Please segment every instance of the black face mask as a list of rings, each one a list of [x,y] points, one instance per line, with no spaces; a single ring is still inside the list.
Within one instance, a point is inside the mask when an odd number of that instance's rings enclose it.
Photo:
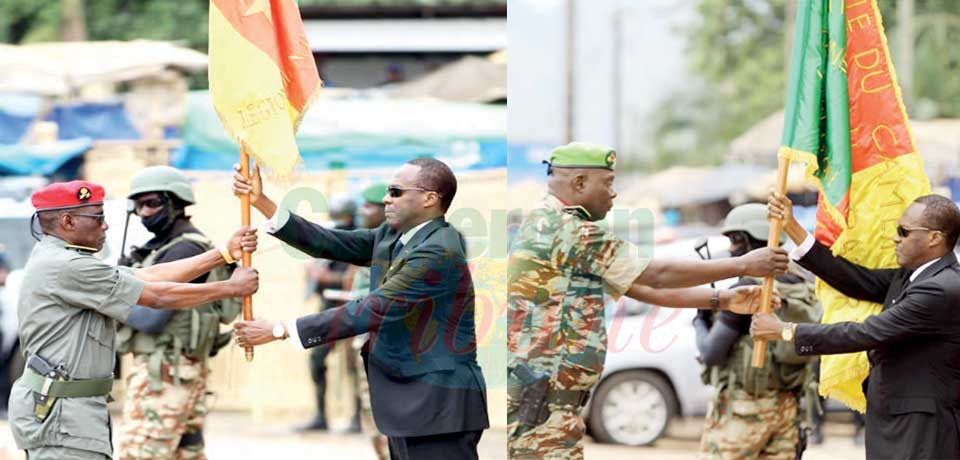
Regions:
[[[141,221],[146,229],[155,235],[160,235],[165,233],[171,228],[175,221],[178,214],[174,212],[170,203],[168,202],[159,212],[147,217],[141,217]]]

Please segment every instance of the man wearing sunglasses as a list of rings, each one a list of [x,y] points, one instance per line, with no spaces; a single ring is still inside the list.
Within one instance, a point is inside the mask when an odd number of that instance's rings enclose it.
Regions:
[[[102,249],[108,227],[103,214],[104,188],[91,182],[74,181],[52,184],[35,192],[31,198],[42,237],[33,250],[24,270],[18,310],[20,339],[27,366],[11,391],[9,414],[13,435],[18,447],[26,450],[29,459],[112,459],[111,425],[106,401],[114,380],[116,322],[126,322],[137,304],[163,309],[182,309],[221,299],[252,294],[259,288],[258,274],[251,268],[238,268],[230,279],[214,283],[194,284],[187,282],[256,249],[257,239],[254,228],[240,228],[221,249],[212,249],[191,258],[134,270],[108,265],[92,255]]]
[[[477,446],[483,430],[489,426],[484,379],[476,359],[474,288],[461,235],[443,219],[457,191],[457,180],[447,165],[434,159],[422,158],[407,162],[393,174],[383,200],[386,223],[377,228],[346,231],[324,228],[276,206],[262,191],[258,167],[249,180],[235,173],[233,188],[235,195],[249,194],[252,205],[268,218],[268,233],[311,256],[370,266],[370,294],[344,305],[284,323],[261,321],[239,321],[235,326],[239,346],[254,346],[289,338],[297,348],[308,348],[369,332],[369,337],[363,349],[374,418],[379,431],[387,436],[392,459],[478,459]]]
[[[137,306],[118,331],[117,348],[121,354],[132,353],[133,359],[123,406],[123,424],[120,428],[118,455],[119,460],[143,460],[161,458],[204,458],[203,430],[207,412],[207,382],[209,371],[209,358],[230,341],[230,333],[220,334],[219,325],[231,323],[241,313],[242,305],[240,298],[229,298],[206,303],[187,310],[161,310]],[[133,212],[154,236],[141,247],[135,247],[121,265],[143,268],[196,256],[216,247],[192,222],[185,209],[196,202],[190,179],[182,172],[169,166],[152,166],[139,171],[132,179],[127,197],[132,203]],[[193,279],[192,283],[212,283],[229,278],[234,265],[224,265]]]
[[[604,294],[621,295],[659,306],[712,308],[751,314],[759,306],[760,288],[752,285],[729,290],[690,287],[736,276],[761,276],[785,272],[788,262],[786,251],[763,248],[736,258],[709,261],[649,260],[631,243],[619,238],[602,223],[618,194],[614,191],[616,152],[610,147],[580,141],[554,148],[547,163],[548,193],[539,205],[526,216],[511,247],[508,264],[508,454],[511,459],[582,459],[585,427],[581,412],[603,371],[607,347]]]
[[[893,239],[898,268],[869,269],[835,256],[802,228],[793,216],[790,199],[773,194],[768,201],[769,217],[784,220],[784,231],[799,245],[792,256],[828,284],[849,297],[882,304],[882,311],[861,323],[845,322],[830,324],[793,324],[768,314],[756,314],[750,329],[754,337],[775,340],[793,341],[795,350],[802,355],[823,355],[866,351],[871,365],[869,375],[863,385],[867,400],[865,445],[867,458],[922,459],[960,458],[960,279],[960,272],[954,250],[960,231],[960,211],[950,199],[936,195],[921,196],[908,206],[899,220]]]

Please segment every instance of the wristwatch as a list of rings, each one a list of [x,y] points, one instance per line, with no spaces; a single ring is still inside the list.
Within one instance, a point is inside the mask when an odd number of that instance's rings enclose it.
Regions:
[[[785,341],[793,341],[794,337],[795,329],[796,324],[787,321],[784,325],[781,331],[781,339]]]
[[[272,330],[272,334],[274,338],[282,340],[286,339],[290,335],[288,335],[286,327],[283,323],[275,323]]]

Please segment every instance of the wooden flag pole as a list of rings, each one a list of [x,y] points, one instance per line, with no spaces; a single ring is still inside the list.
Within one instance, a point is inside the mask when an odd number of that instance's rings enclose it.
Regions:
[[[251,221],[251,203],[249,194],[244,194],[240,196],[241,202],[241,225],[245,226],[249,226]],[[250,179],[250,164],[249,156],[245,149],[241,145],[240,152],[240,172],[242,176],[248,180]],[[243,307],[242,316],[244,321],[253,321],[252,306],[252,296],[248,295],[243,297]],[[252,267],[252,254],[244,251],[242,254],[242,267]],[[253,347],[245,347],[245,354],[247,362],[252,362],[254,355]]]
[[[774,277],[771,275],[764,278],[761,294],[760,312],[771,313],[771,304],[773,291]],[[781,195],[786,194],[788,173],[790,160],[786,158],[780,157],[778,163],[777,193]],[[762,339],[754,339],[752,359],[752,366],[756,368],[764,367],[766,346],[766,340]],[[772,219],[768,235],[768,247],[773,248],[779,247],[779,241],[783,225],[783,221],[779,219]]]

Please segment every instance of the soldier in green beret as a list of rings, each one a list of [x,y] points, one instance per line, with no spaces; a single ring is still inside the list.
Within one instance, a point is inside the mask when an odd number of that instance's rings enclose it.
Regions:
[[[783,249],[758,249],[740,257],[713,261],[679,261],[651,260],[640,257],[637,247],[620,239],[600,223],[613,205],[616,152],[609,147],[579,141],[554,149],[548,163],[548,195],[525,217],[510,251],[508,266],[508,448],[510,459],[582,459],[585,425],[579,413],[601,375],[606,349],[603,291],[617,297],[624,295],[657,305],[722,309],[748,314],[759,308],[760,288],[755,286],[726,290],[693,287],[713,281],[742,275],[761,276],[786,272],[788,257]]]

